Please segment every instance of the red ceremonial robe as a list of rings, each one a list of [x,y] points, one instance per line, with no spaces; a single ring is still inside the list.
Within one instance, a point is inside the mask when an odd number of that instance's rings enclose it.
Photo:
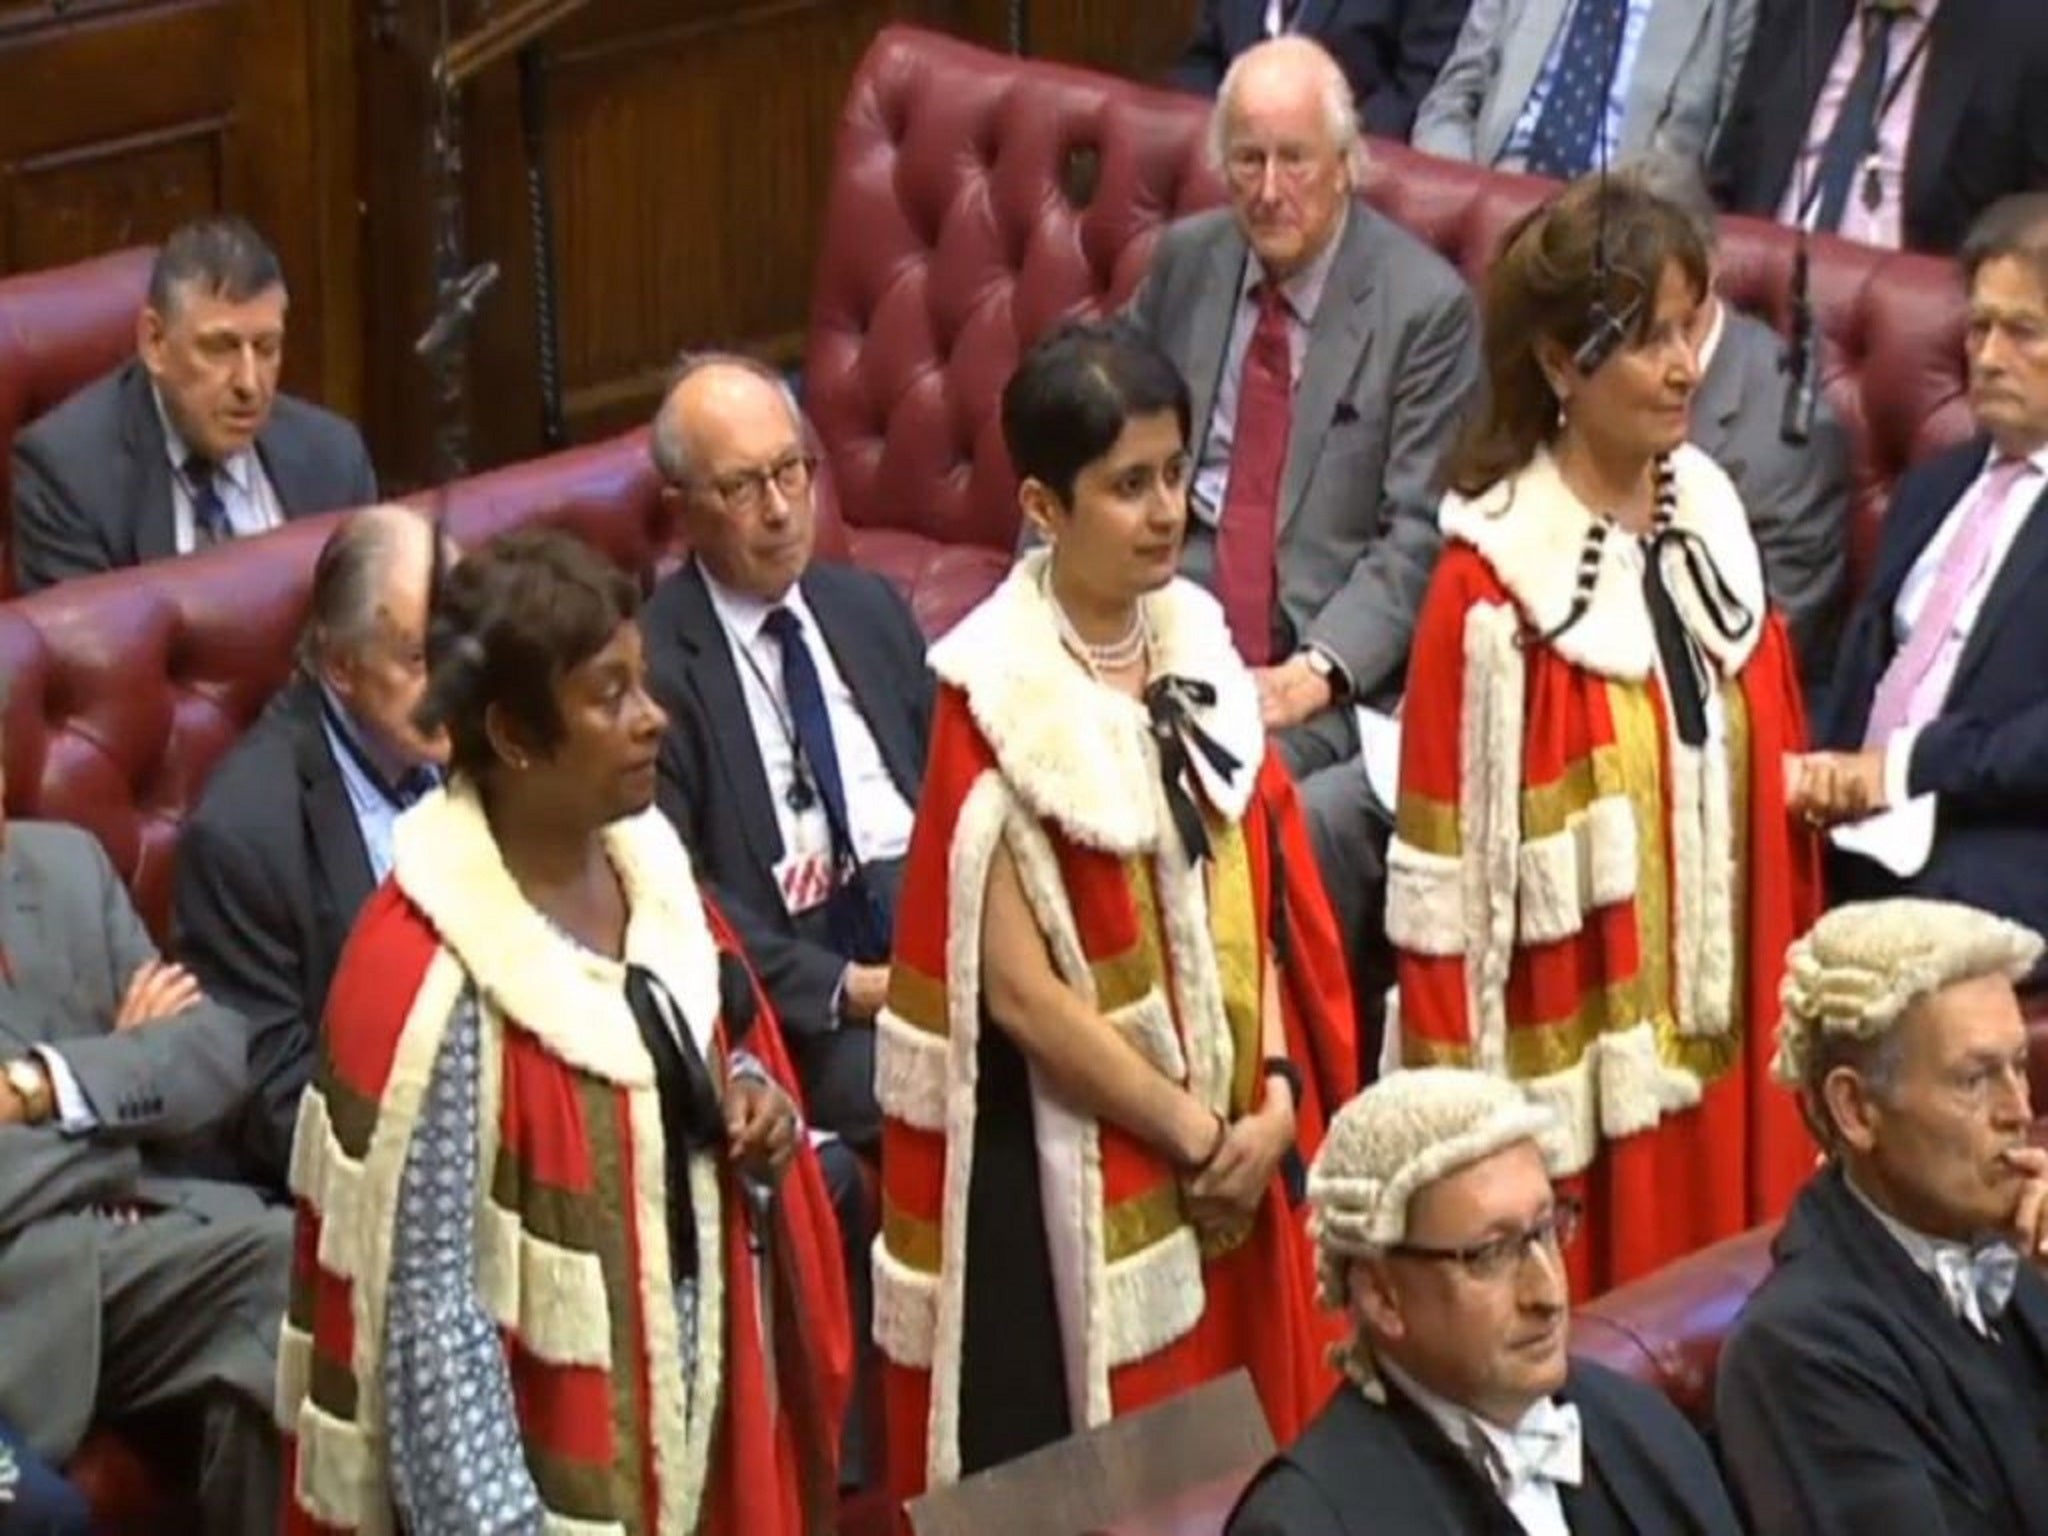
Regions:
[[[977,1049],[985,1022],[980,981],[982,904],[996,847],[1007,847],[1061,978],[1160,1071],[1228,1118],[1250,1113],[1265,1090],[1260,1065],[1266,979],[1275,967],[1288,1052],[1306,1071],[1298,1152],[1313,1157],[1328,1113],[1356,1090],[1352,1008],[1335,930],[1287,775],[1266,751],[1254,690],[1211,598],[1182,582],[1146,599],[1154,673],[1210,681],[1218,698],[1193,718],[1239,762],[1234,774],[1195,774],[1212,857],[1191,864],[1172,822],[1144,706],[1092,681],[1063,649],[1042,584],[1043,554],[1027,557],[997,591],[932,651],[940,683],[927,776],[904,872],[889,1001],[878,1023],[877,1088],[884,1117],[884,1226],[875,1248],[875,1335],[885,1360],[891,1493],[903,1499],[961,1476],[963,1319],[969,1295],[1001,1297],[1024,1285],[1052,1288],[1068,1421],[1076,1432],[1247,1366],[1277,1437],[1291,1438],[1334,1384],[1323,1355],[1336,1330],[1315,1317],[1311,1249],[1277,1174],[1246,1238],[1206,1252],[1182,1208],[1177,1172],[1157,1150],[1118,1127],[1079,1113],[1034,1081],[1028,1110],[1039,1179],[1039,1204],[1001,1219],[1042,1222],[1050,1273],[1025,1276],[972,1268],[967,1237],[978,1116]]]
[[[382,1342],[399,1179],[447,1023],[467,992],[475,994],[480,1026],[479,1165],[475,1268],[478,1297],[502,1332],[527,1464],[549,1515],[580,1530],[672,1536],[805,1536],[830,1529],[836,1508],[835,1443],[850,1374],[851,1344],[835,1220],[813,1155],[800,1149],[771,1213],[772,1283],[758,1284],[750,1215],[730,1168],[713,1156],[692,1158],[689,1173],[700,1265],[695,1375],[685,1379],[670,1272],[663,1127],[651,1064],[624,995],[624,966],[574,947],[522,899],[503,864],[473,791],[459,781],[400,820],[393,875],[362,913],[344,954],[323,1023],[318,1071],[301,1107],[291,1175],[299,1213],[291,1296],[281,1342],[278,1411],[287,1463],[285,1533],[385,1533],[395,1528],[383,1420]],[[604,841],[630,904],[624,955],[662,979],[722,1081],[725,1053],[716,938],[673,830],[653,811],[607,828]],[[777,1029],[765,1005],[746,1044],[782,1082],[790,1079]]]
[[[1786,809],[1784,755],[1804,748],[1804,721],[1793,660],[1780,620],[1767,612],[1760,563],[1739,496],[1718,466],[1689,446],[1675,454],[1676,527],[1699,542],[1752,620],[1732,639],[1713,622],[1677,548],[1663,555],[1669,588],[1709,673],[1710,733],[1704,749],[1685,746],[1673,727],[1643,592],[1643,547],[1610,529],[1585,613],[1549,640],[1572,608],[1592,516],[1564,485],[1549,454],[1477,498],[1448,497],[1442,519],[1448,542],[1419,619],[1404,710],[1401,785],[1390,867],[1388,928],[1399,953],[1399,1020],[1389,1042],[1402,1064],[1456,1063],[1511,1075],[1560,1112],[1551,1166],[1587,1204],[1587,1227],[1567,1261],[1576,1296],[1587,1297],[1782,1212],[1815,1163],[1794,1099],[1771,1084],[1769,1067],[1785,951],[1820,911],[1817,845]]]

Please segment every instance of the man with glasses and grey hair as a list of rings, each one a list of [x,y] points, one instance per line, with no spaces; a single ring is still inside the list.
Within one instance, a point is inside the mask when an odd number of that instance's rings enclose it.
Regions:
[[[1461,426],[1480,373],[1474,303],[1464,280],[1433,249],[1355,197],[1363,159],[1352,93],[1334,59],[1313,40],[1289,35],[1251,47],[1230,65],[1211,119],[1211,156],[1227,182],[1230,206],[1182,219],[1162,233],[1128,315],[1178,367],[1192,394],[1192,482],[1181,570],[1218,596],[1240,655],[1253,670],[1267,729],[1300,785],[1318,861],[1343,928],[1361,1003],[1392,967],[1383,942],[1385,833],[1392,820],[1361,766],[1358,705],[1391,706],[1403,690],[1412,631],[1438,554],[1438,464]],[[1378,1052],[1362,1029],[1368,1061]]]
[[[1711,282],[1692,329],[1700,380],[1692,401],[1691,441],[1723,467],[1738,490],[1763,561],[1767,593],[1788,623],[1808,696],[1826,681],[1842,617],[1851,485],[1847,434],[1825,400],[1818,402],[1806,444],[1788,444],[1780,433],[1788,381],[1783,366],[1786,340],[1764,322],[1727,304]],[[1655,150],[1630,161],[1621,173],[1683,211],[1697,228],[1718,272],[1720,223],[1697,160]]]
[[[1495,1075],[1446,1066],[1396,1072],[1365,1091],[1335,1116],[1308,1179],[1322,1301],[1347,1313],[1354,1332],[1335,1357],[1347,1380],[1308,1429],[1259,1473],[1227,1525],[1228,1536],[1358,1536],[1369,1531],[1415,1536],[1607,1536],[1735,1536],[1740,1529],[1704,1443],[1657,1391],[1568,1355],[1569,1300],[1562,1251],[1576,1231],[1577,1206],[1552,1188],[1541,1146],[1553,1114]]]

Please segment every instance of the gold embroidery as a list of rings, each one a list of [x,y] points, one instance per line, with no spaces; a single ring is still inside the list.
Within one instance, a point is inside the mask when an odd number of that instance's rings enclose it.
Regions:
[[[1473,1067],[1474,1063],[1474,1049],[1469,1041],[1442,1041],[1419,1037],[1404,1031],[1401,1041],[1403,1065],[1408,1067],[1437,1066]]]
[[[936,1275],[941,1267],[942,1241],[940,1223],[911,1215],[884,1195],[882,1215],[882,1233],[886,1252],[899,1263],[919,1273]]]
[[[638,1384],[628,1363],[638,1358],[644,1342],[637,1333],[641,1299],[640,1279],[624,1221],[600,1223],[594,1234],[611,1318],[611,1402],[615,1455],[609,1469],[608,1518],[618,1518],[619,1507],[631,1508],[644,1449],[640,1429]],[[629,1097],[604,1084],[577,1074],[573,1081],[586,1134],[593,1190],[607,1193],[629,1207],[637,1205],[635,1181],[627,1176],[632,1148]],[[665,1222],[662,1231],[637,1230],[636,1241],[641,1245],[666,1241]],[[652,1088],[643,1091],[652,1099]]]
[[[1463,851],[1458,805],[1428,797],[1413,791],[1399,793],[1396,817],[1396,836],[1404,843],[1422,852],[1448,858],[1460,857]]]
[[[1091,962],[1090,968],[1096,992],[1096,1002],[1099,1012],[1112,1013],[1141,1001],[1152,990],[1156,969],[1156,959],[1142,939],[1122,954]]]
[[[1638,869],[1634,902],[1639,952],[1633,1006],[1625,1011],[1630,1020],[1654,1019],[1660,1032],[1672,1025],[1671,992],[1671,896],[1668,871],[1667,826],[1660,717],[1647,683],[1609,681],[1606,690],[1615,735],[1613,763],[1619,791],[1627,795],[1636,820]]]
[[[1555,782],[1523,789],[1521,797],[1521,835],[1525,842],[1556,834],[1566,828],[1572,818],[1583,814],[1605,789],[1617,783],[1620,776],[1614,748],[1601,745],[1589,757],[1573,759]]]
[[[1229,1101],[1232,1118],[1248,1113],[1259,1086],[1258,1070],[1263,1058],[1263,937],[1258,924],[1249,853],[1242,824],[1213,819],[1209,830],[1213,861],[1207,873],[1210,917],[1220,993],[1233,1045],[1233,1070]]]
[[[1187,1222],[1178,1185],[1168,1179],[1151,1190],[1105,1208],[1102,1229],[1105,1262],[1114,1263],[1142,1252],[1169,1238]],[[920,1274],[938,1274],[941,1265],[942,1235],[939,1223],[912,1214],[884,1199],[882,1229],[886,1252],[899,1263]]]
[[[950,1033],[947,992],[943,982],[909,965],[899,957],[892,960],[887,993],[887,1007],[907,1025],[922,1032],[944,1037]]]

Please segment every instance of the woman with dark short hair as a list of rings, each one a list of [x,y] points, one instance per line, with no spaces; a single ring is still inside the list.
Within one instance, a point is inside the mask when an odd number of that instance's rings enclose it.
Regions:
[[[940,683],[926,782],[905,867],[888,1005],[878,1021],[877,1084],[883,1115],[884,1234],[876,1249],[876,1338],[887,1361],[891,1493],[906,1498],[1245,1366],[1276,1434],[1289,1437],[1329,1390],[1304,1244],[1289,1195],[1331,1109],[1356,1089],[1350,1001],[1333,924],[1286,774],[1267,750],[1255,690],[1214,600],[1176,576],[1186,509],[1188,394],[1170,361],[1128,327],[1089,324],[1064,330],[1032,349],[1006,387],[1001,415],[1024,510],[1045,543],[931,652]]]
[[[829,1207],[786,1091],[787,1067],[751,982],[698,897],[687,855],[652,805],[664,715],[646,693],[636,585],[590,550],[560,533],[512,533],[489,543],[435,582],[421,727],[449,733],[452,778],[398,822],[393,873],[358,920],[334,982],[292,1159],[299,1255],[281,1354],[280,1406],[290,1460],[287,1532],[384,1532],[449,1532],[632,1529],[658,1536],[797,1536],[830,1528],[835,1490],[831,1459],[849,1358]]]
[[[1767,610],[1759,558],[1742,503],[1724,472],[1685,441],[1698,368],[1691,324],[1708,284],[1708,255],[1685,213],[1626,180],[1578,182],[1509,232],[1482,294],[1489,399],[1452,457],[1441,518],[1447,544],[1417,627],[1405,706],[1397,832],[1390,856],[1388,927],[1399,953],[1398,1062],[1474,1066],[1511,1076],[1561,1113],[1547,1149],[1566,1192],[1584,1200],[1585,1233],[1567,1263],[1581,1298],[1780,1213],[1812,1165],[1813,1145],[1767,1076],[1783,953],[1819,909],[1816,847],[1787,811],[1785,759],[1805,742],[1797,679],[1781,619]]]

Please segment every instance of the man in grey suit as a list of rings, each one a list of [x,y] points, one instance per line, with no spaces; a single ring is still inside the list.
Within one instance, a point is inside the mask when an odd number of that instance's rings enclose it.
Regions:
[[[1782,367],[1785,341],[1763,322],[1726,304],[1710,286],[1696,329],[1701,378],[1692,403],[1691,440],[1723,467],[1738,488],[1763,561],[1768,595],[1788,624],[1808,696],[1826,682],[1832,650],[1843,616],[1848,512],[1851,492],[1848,436],[1826,401],[1817,403],[1807,444],[1788,444],[1780,432],[1788,381]],[[1686,211],[1710,253],[1718,254],[1718,216],[1699,163],[1661,152],[1645,155],[1625,168],[1633,180]]]
[[[13,449],[13,522],[18,588],[27,592],[68,578],[164,558],[278,527],[284,520],[376,501],[376,482],[359,432],[341,417],[278,392],[288,295],[276,257],[259,235],[239,218],[213,218],[178,229],[158,252],[137,324],[137,357],[89,385],[20,434]]]
[[[1353,197],[1361,155],[1351,94],[1331,56],[1308,39],[1279,38],[1242,53],[1225,79],[1212,120],[1212,151],[1230,186],[1231,207],[1183,219],[1163,234],[1129,315],[1170,355],[1189,383],[1194,408],[1193,477],[1184,571],[1216,592],[1259,685],[1267,724],[1301,785],[1318,856],[1357,964],[1363,963],[1382,919],[1384,881],[1379,849],[1384,818],[1359,769],[1355,704],[1399,697],[1413,627],[1439,548],[1437,465],[1457,431],[1479,372],[1472,296],[1455,270],[1425,244]]]
[[[208,1002],[183,969],[162,963],[100,844],[84,831],[52,823],[0,824],[0,1293],[0,1412],[39,1454],[61,1464],[94,1420],[166,1409],[191,1417],[201,1432],[199,1487],[205,1531],[225,1536],[273,1530],[280,1492],[276,1438],[271,1421],[276,1342],[288,1281],[291,1215],[243,1187],[188,1176],[191,1151],[239,1112],[246,1089],[246,1034],[238,1017]]]
[[[1418,111],[1411,143],[1427,152],[1487,166],[1571,179],[1596,167],[1603,152],[1611,162],[1654,147],[1701,159],[1708,152],[1727,109],[1755,26],[1757,0],[1474,0],[1450,57]]]

